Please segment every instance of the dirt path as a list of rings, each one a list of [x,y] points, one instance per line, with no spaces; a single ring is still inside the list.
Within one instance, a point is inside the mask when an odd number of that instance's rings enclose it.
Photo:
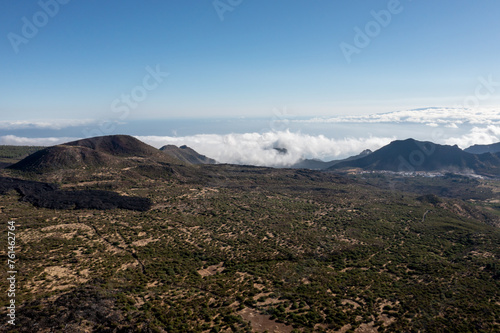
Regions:
[[[428,210],[423,214],[422,221],[423,224],[425,221],[425,219],[428,213],[432,211]]]

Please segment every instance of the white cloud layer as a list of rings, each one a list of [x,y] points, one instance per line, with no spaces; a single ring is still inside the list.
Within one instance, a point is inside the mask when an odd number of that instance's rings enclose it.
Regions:
[[[35,146],[50,146],[59,144],[73,141],[79,138],[61,137],[35,138],[20,137],[12,135],[7,135],[5,136],[0,136],[0,145],[12,145]]]
[[[451,145],[457,145],[461,148],[464,149],[471,146],[475,144],[490,144],[500,142],[500,126],[490,125],[486,127],[475,127],[468,133],[462,136],[458,137],[452,137],[445,140],[445,143]]]
[[[182,137],[154,136],[135,136],[140,140],[159,148],[165,144],[186,145],[194,149],[198,152],[216,160],[221,163],[243,164],[265,166],[289,166],[303,158],[315,158],[327,160],[354,155],[359,153],[365,149],[375,150],[393,141],[395,137],[379,137],[331,139],[321,135],[316,136],[286,131],[273,132],[263,133],[253,133],[218,135],[214,134],[204,134]],[[284,155],[274,148],[285,148],[288,152]]]
[[[454,128],[461,124],[484,125],[500,125],[500,108],[427,108],[423,109],[407,110],[376,114],[348,116],[339,116],[328,118],[314,118],[306,120],[296,120],[297,122],[314,123],[411,123],[424,124],[435,127],[441,125]]]
[[[0,129],[8,130],[31,129],[43,129],[58,130],[70,127],[84,126],[89,125],[95,124],[98,122],[96,120],[88,119],[58,119],[54,120],[47,120],[19,121],[0,121]]]

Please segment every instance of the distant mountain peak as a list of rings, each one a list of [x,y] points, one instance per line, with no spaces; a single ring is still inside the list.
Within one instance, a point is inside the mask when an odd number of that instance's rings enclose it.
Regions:
[[[280,155],[286,155],[288,152],[287,148],[277,147],[272,148],[277,151]]]
[[[374,151],[371,151],[370,149],[366,149],[362,151],[358,156],[365,156],[370,154]]]
[[[215,164],[218,162],[213,159],[207,157],[207,156],[200,154],[191,148],[186,145],[181,145],[183,146],[178,147],[174,145],[165,145],[159,149],[164,153],[180,160],[186,162],[190,164]]]

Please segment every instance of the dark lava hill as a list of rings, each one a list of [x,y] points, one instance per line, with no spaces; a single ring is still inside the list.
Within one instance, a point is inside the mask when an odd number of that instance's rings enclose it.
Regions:
[[[82,147],[91,149],[94,151],[115,156],[126,157],[156,157],[163,160],[164,156],[157,149],[129,135],[109,135],[111,136],[92,137],[94,138],[83,139],[63,144],[63,146],[67,146]]]
[[[68,169],[79,169],[133,165],[139,162],[145,162],[173,164],[183,164],[183,162],[175,158],[161,152],[157,149],[144,143],[137,139],[126,135],[112,135],[79,140],[55,146],[45,148],[32,154],[20,161],[8,167],[8,168],[16,170],[40,173]]]

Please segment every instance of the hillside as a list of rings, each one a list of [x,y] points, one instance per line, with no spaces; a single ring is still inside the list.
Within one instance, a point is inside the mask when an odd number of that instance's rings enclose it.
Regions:
[[[130,136],[120,135],[107,136],[84,139],[46,148],[38,151],[28,156],[22,160],[8,167],[10,169],[28,172],[44,173],[45,172],[69,169],[81,169],[111,167],[126,166],[131,166],[137,164],[136,162],[147,160],[151,163],[162,163],[183,164],[179,160],[162,153],[157,149],[142,142]]]
[[[200,154],[191,148],[184,145],[179,147],[172,145],[166,145],[162,147],[161,146],[160,150],[169,155],[175,158],[190,164],[216,164],[217,162],[213,159],[209,158],[204,155]]]
[[[107,165],[113,165],[116,161],[113,157],[103,153],[100,153],[90,148],[59,145],[45,148],[30,155],[18,162],[8,167],[10,169],[33,172],[44,172],[52,170],[58,170],[72,168],[101,167]]]
[[[474,173],[486,175],[500,175],[500,159],[498,155],[494,154],[488,154],[476,155],[465,152],[457,146],[450,146],[418,141],[413,139],[402,140],[394,141],[369,155],[355,160],[338,163],[328,169],[333,170],[357,168],[364,170],[384,170],[398,172],[413,172],[417,171],[432,172],[451,172]]]

